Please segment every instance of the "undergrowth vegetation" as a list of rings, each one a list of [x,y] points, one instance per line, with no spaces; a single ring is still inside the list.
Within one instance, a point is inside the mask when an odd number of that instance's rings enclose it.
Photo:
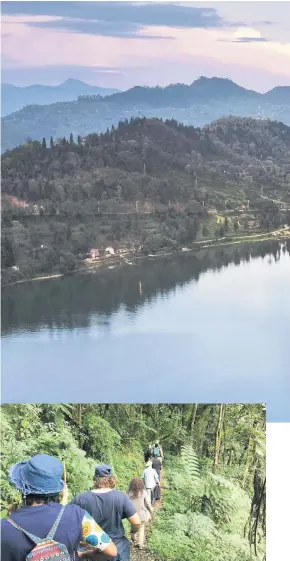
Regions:
[[[149,539],[149,547],[156,554],[158,559],[173,561],[181,560],[186,561],[249,561],[253,559],[263,560],[265,551],[265,539],[259,544],[260,550],[257,557],[251,552],[248,539],[244,535],[244,529],[248,521],[251,502],[249,495],[236,483],[221,474],[214,474],[208,469],[203,469],[192,479],[182,458],[173,456],[166,459],[166,487],[163,508],[159,511]]]
[[[265,408],[261,405],[153,404],[27,404],[23,405],[2,405],[1,410],[2,440],[1,484],[1,517],[7,517],[11,503],[16,507],[21,507],[21,496],[8,480],[9,469],[14,463],[25,460],[38,453],[46,453],[60,458],[65,464],[70,499],[77,494],[92,487],[94,468],[99,463],[111,463],[117,478],[117,487],[126,492],[131,478],[141,475],[144,465],[143,453],[150,443],[160,439],[165,455],[161,506],[157,511],[149,532],[148,547],[152,561],[261,561],[265,559]]]

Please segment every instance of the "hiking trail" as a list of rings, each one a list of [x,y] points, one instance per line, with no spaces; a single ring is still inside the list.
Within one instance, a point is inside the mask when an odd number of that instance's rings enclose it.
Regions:
[[[160,486],[161,490],[161,499],[155,504],[154,508],[154,512],[153,516],[148,525],[146,529],[145,538],[144,549],[141,550],[137,547],[131,544],[131,550],[130,561],[161,561],[155,554],[150,552],[147,547],[148,535],[150,533],[156,517],[156,514],[160,508],[162,508],[164,500],[164,491],[166,488],[166,478],[164,472],[164,467],[161,472]]]

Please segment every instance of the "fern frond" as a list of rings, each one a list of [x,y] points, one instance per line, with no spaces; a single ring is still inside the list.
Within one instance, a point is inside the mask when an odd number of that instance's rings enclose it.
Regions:
[[[181,456],[182,462],[188,474],[193,482],[200,479],[200,471],[198,458],[192,446],[188,444],[184,444],[181,448]]]

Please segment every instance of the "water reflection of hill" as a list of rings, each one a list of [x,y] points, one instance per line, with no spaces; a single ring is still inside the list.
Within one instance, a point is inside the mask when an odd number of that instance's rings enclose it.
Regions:
[[[107,323],[111,315],[118,311],[121,306],[134,313],[144,302],[152,301],[159,295],[165,295],[192,281],[198,281],[201,274],[209,270],[219,270],[231,264],[238,265],[242,262],[248,262],[252,258],[272,256],[274,260],[279,260],[281,250],[290,252],[290,244],[285,244],[282,249],[278,241],[272,241],[240,246],[232,246],[200,251],[195,254],[182,254],[154,260],[142,260],[132,268],[128,266],[115,270],[101,270],[92,275],[69,277],[57,280],[31,283],[5,288],[2,293],[2,331],[3,335],[19,331],[37,331],[42,328],[59,329],[89,328],[93,316],[98,315],[100,321]],[[142,281],[142,296],[139,290],[139,281]]]

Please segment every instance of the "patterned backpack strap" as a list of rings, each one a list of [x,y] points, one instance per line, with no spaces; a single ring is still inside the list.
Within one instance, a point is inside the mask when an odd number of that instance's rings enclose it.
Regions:
[[[10,518],[8,518],[8,522],[16,528],[22,532],[33,541],[36,545],[40,544],[43,540],[32,534],[28,532],[19,526]]]
[[[61,519],[65,509],[65,505],[64,504],[60,512],[51,529],[45,539],[46,540],[53,540],[55,534]]]

